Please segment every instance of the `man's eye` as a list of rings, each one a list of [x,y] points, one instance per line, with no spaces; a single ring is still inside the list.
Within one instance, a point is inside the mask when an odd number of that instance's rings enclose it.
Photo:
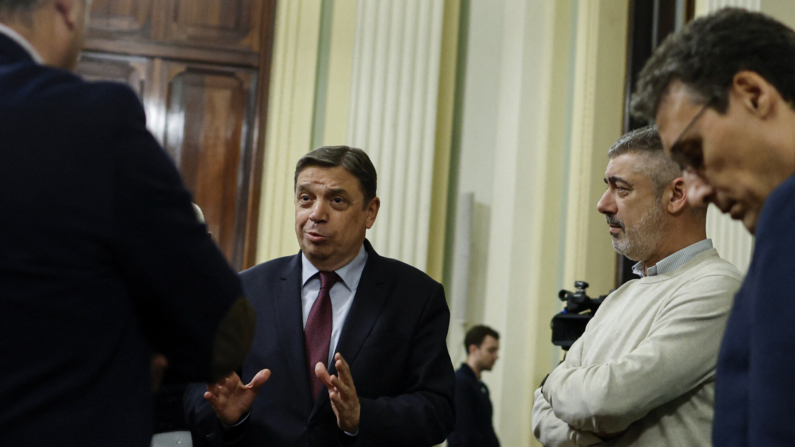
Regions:
[[[299,201],[306,201],[310,200],[309,196],[305,194],[299,196]]]
[[[696,171],[702,170],[703,164],[703,155],[702,142],[700,138],[693,138],[695,139],[684,141],[672,148],[671,157],[681,168],[690,168]]]
[[[345,201],[341,198],[337,197],[337,198],[332,199],[332,202],[336,204],[340,204],[344,202]]]

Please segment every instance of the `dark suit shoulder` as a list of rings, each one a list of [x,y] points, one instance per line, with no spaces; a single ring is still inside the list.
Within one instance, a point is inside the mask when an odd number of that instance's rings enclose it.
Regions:
[[[270,260],[256,265],[239,273],[240,277],[244,280],[264,275],[277,275],[283,272],[284,269],[287,268],[291,261],[295,260],[296,255],[291,255]]]
[[[398,281],[410,281],[414,282],[415,286],[419,288],[432,288],[441,287],[441,284],[422,271],[413,266],[396,259],[378,256],[378,261],[381,265],[380,266],[387,274],[391,278]]]
[[[88,82],[69,72],[30,63],[18,68],[3,72],[0,76],[0,116],[6,121],[20,124],[11,129],[15,135],[26,134],[35,140],[57,138],[61,141],[83,142],[74,146],[85,152],[94,149],[105,151],[114,145],[107,144],[121,133],[122,126],[135,126],[145,130],[145,115],[142,104],[134,92],[127,85],[111,82]],[[37,133],[37,126],[53,130],[47,134]]]
[[[270,284],[274,283],[284,275],[290,268],[292,263],[300,267],[300,255],[293,255],[274,259],[259,264],[239,273],[240,278],[247,296],[252,297],[251,291],[260,290]]]

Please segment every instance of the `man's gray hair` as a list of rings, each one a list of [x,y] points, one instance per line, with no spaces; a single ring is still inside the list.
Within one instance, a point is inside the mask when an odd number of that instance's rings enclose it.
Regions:
[[[647,162],[637,168],[651,178],[657,189],[658,197],[671,181],[681,176],[681,167],[664,153],[662,141],[654,124],[631,131],[619,138],[608,151],[608,157],[612,159],[627,153],[643,154],[646,158]]]

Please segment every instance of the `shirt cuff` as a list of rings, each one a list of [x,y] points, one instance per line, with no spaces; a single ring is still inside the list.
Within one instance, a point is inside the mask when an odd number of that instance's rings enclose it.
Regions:
[[[223,421],[219,419],[219,421],[221,424],[222,428],[226,431],[232,430],[241,426],[248,420],[251,411],[247,411],[240,419],[239,421],[233,424],[227,424]]]

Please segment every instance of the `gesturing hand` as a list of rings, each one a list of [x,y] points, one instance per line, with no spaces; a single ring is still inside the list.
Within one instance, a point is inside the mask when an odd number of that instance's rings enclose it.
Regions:
[[[355,433],[359,430],[360,414],[360,404],[350,371],[349,366],[340,353],[336,353],[334,359],[338,376],[330,375],[322,363],[317,363],[315,367],[315,372],[320,381],[325,384],[328,389],[332,408],[337,418],[338,426],[344,431],[351,433]]]
[[[166,370],[168,366],[168,362],[166,357],[161,354],[153,353],[151,357],[150,368],[152,379],[152,391],[155,392],[159,389]]]
[[[243,385],[238,375],[233,373],[215,384],[208,384],[204,397],[212,406],[221,421],[229,425],[237,423],[244,413],[249,410],[260,388],[268,379],[271,373],[269,369],[263,369],[256,374],[248,385]]]

